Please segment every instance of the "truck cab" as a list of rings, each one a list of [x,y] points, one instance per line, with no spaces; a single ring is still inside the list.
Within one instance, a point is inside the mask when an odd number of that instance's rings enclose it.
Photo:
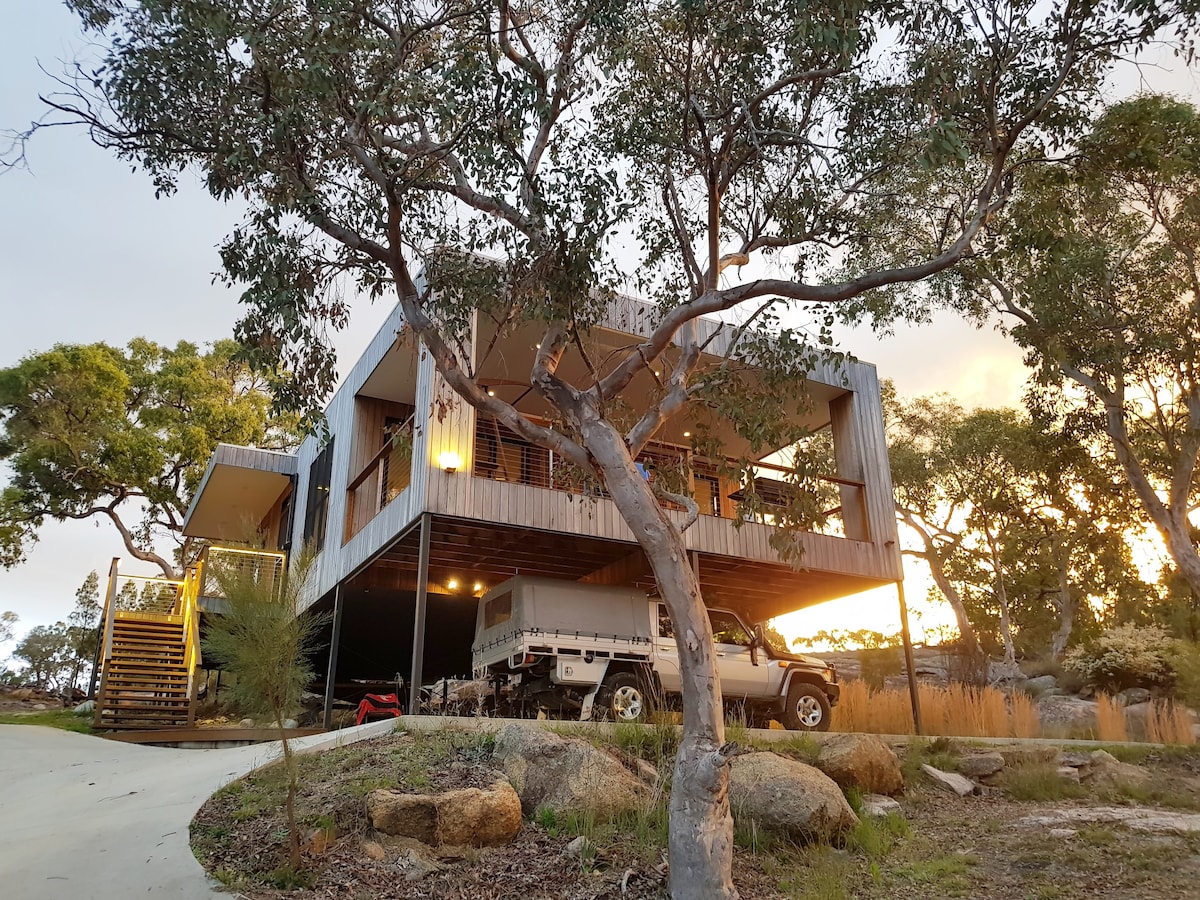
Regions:
[[[834,668],[818,658],[793,653],[769,640],[762,625],[749,626],[733,610],[710,608],[708,612],[724,701],[729,706],[743,706],[750,725],[765,728],[773,719],[798,730],[828,730],[832,707],[838,703],[840,688]],[[671,620],[664,603],[652,599],[652,615],[657,624],[655,640],[656,675],[663,692],[677,695],[681,687],[677,645]],[[811,690],[798,686],[807,684]]]

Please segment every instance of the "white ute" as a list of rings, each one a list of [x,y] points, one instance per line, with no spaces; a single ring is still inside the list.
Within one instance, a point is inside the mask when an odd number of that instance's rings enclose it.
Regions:
[[[665,604],[633,589],[519,576],[497,586],[481,597],[472,652],[475,676],[495,682],[498,701],[507,702],[518,715],[532,715],[541,709],[578,712],[581,720],[591,719],[595,710],[616,721],[640,721],[648,710],[650,699],[669,700],[681,690],[678,650]],[[724,700],[731,706],[741,706],[751,726],[766,726],[773,718],[792,730],[827,730],[839,693],[835,670],[819,659],[795,654],[768,642],[761,627],[748,627],[734,611],[709,609]]]

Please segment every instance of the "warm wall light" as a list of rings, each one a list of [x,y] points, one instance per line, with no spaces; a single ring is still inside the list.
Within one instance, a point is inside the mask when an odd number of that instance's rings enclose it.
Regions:
[[[457,589],[459,585],[458,579],[452,578],[448,580],[446,585],[448,589],[452,591]]]
[[[682,436],[686,438],[691,436],[691,432],[689,431],[684,431]]]
[[[444,451],[438,455],[438,465],[445,471],[452,474],[458,470],[462,464],[462,459],[460,455],[451,451]]]
[[[479,593],[484,590],[484,586],[481,582],[476,582],[473,586],[473,593]]]

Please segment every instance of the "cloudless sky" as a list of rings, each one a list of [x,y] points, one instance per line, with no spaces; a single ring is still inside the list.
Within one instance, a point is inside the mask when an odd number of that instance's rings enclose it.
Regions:
[[[229,335],[238,316],[237,294],[212,279],[219,266],[216,246],[238,218],[239,210],[216,202],[185,176],[179,194],[156,201],[150,180],[95,146],[80,128],[58,128],[38,134],[28,148],[28,169],[0,173],[0,368],[57,343],[109,342],[120,346],[136,335],[170,345],[182,339],[202,343]],[[948,316],[930,326],[902,329],[886,339],[861,330],[844,336],[843,347],[859,358],[877,364],[881,378],[892,378],[904,397],[945,390],[967,407],[1018,402],[1025,374],[1017,350],[992,330],[977,331]],[[25,565],[0,573],[0,609],[19,613],[18,632],[66,617],[76,589],[93,568],[105,576],[111,557],[127,555],[110,524],[88,522],[48,523]],[[7,0],[0,38],[0,130],[19,129],[42,113],[37,94],[54,90],[50,75],[62,72],[62,61],[87,53],[86,42],[65,6],[45,0]],[[354,309],[351,329],[337,340],[343,371],[354,361],[389,310],[363,302]],[[1197,77],[1166,56],[1163,68],[1142,69],[1149,86],[1198,98]],[[846,627],[848,609],[858,609],[848,621],[863,623],[862,602],[848,599],[805,614],[794,629]],[[870,618],[872,628],[895,631],[893,591]],[[1140,77],[1130,69],[1119,78],[1116,94],[1137,91]],[[926,588],[909,565],[917,606]],[[946,619],[940,610],[926,612],[930,625]],[[0,645],[0,664],[12,648]],[[130,560],[122,571],[142,571]]]

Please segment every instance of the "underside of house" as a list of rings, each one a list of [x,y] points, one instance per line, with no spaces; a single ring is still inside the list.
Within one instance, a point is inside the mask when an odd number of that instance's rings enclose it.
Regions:
[[[421,688],[450,677],[469,677],[477,602],[482,593],[514,575],[534,575],[602,585],[633,585],[654,596],[656,582],[645,555],[605,492],[547,449],[530,443],[457,398],[435,371],[430,357],[406,335],[398,309],[380,331],[327,408],[328,438],[308,437],[295,455],[222,445],[215,452],[188,514],[184,533],[214,545],[179,590],[176,607],[141,614],[179,618],[184,631],[181,665],[204,665],[198,647],[187,647],[188,636],[198,636],[203,616],[220,614],[219,593],[204,573],[218,555],[281,572],[287,554],[303,546],[315,549],[301,614],[326,616],[325,639],[318,659],[327,725],[335,701],[355,703],[364,693],[402,684],[406,710],[422,703]],[[662,466],[684,471],[701,516],[683,535],[707,605],[732,608],[754,622],[900,580],[901,572],[877,378],[872,365],[847,361],[810,373],[801,422],[828,448],[828,466],[816,482],[825,506],[812,530],[793,535],[796,565],[781,560],[769,505],[794,489],[784,454],[764,454],[754,469],[754,492],[766,502],[748,516],[740,505],[749,486],[734,479],[721,461],[698,457],[693,450],[692,428],[717,429],[731,457],[745,450],[727,424],[680,419],[666,426],[638,460],[648,479]],[[553,415],[527,381],[537,333],[497,336],[483,326],[476,334],[478,382],[532,420],[548,424]],[[152,639],[168,625],[140,624],[137,640],[116,637],[133,611],[107,620],[105,687],[98,709],[132,702],[116,699],[119,648],[154,651]],[[648,309],[634,301],[620,301],[593,336],[592,357],[601,358],[638,340],[636,323]],[[172,648],[124,666],[148,680],[181,654]],[[567,355],[561,371],[568,380],[585,378],[581,358]],[[649,396],[655,374],[647,371],[630,387],[630,396]],[[714,353],[720,353],[721,324],[705,322]],[[196,679],[191,675],[173,696],[192,696]],[[667,510],[681,524],[685,510]],[[107,726],[123,727],[111,714]]]

